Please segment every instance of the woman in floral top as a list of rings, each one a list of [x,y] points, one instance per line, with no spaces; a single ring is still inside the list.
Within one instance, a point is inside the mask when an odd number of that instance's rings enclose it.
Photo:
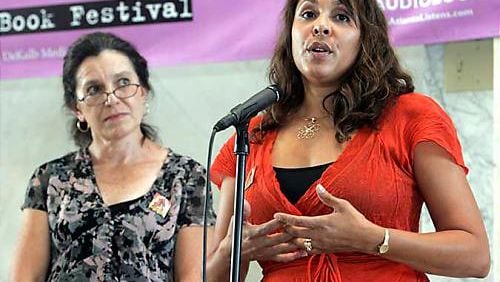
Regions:
[[[35,171],[29,183],[23,208],[24,221],[13,271],[15,281],[199,281],[200,277],[202,218],[204,197],[205,169],[191,158],[177,154],[155,142],[156,134],[152,127],[143,122],[147,99],[151,89],[146,61],[131,44],[111,34],[103,33],[92,33],[77,40],[70,48],[64,59],[63,79],[65,104],[75,115],[74,140],[81,149],[44,164]],[[210,209],[207,223],[211,225],[215,222],[215,213]]]

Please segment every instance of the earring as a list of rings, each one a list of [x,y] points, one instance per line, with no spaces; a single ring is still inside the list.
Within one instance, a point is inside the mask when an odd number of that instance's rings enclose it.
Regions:
[[[145,102],[145,115],[148,115],[150,112],[150,107],[149,102]]]
[[[81,132],[84,133],[88,132],[90,128],[89,127],[87,122],[85,121],[83,121],[77,120],[76,125],[77,129]]]

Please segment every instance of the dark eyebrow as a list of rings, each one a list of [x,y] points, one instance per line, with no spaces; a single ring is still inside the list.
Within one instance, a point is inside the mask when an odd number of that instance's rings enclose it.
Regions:
[[[304,1],[300,1],[297,5],[297,7],[298,7],[303,4],[303,3],[308,2],[312,4],[317,4],[318,2],[318,0],[302,0]],[[332,2],[333,4],[345,6],[340,0],[333,0]]]
[[[297,6],[298,7],[302,5],[303,3],[308,2],[312,3],[313,4],[317,4],[317,0],[302,0],[304,1],[300,1]]]

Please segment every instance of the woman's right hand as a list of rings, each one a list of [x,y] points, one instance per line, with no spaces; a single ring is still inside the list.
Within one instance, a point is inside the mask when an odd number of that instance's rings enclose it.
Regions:
[[[249,262],[253,260],[269,260],[281,262],[289,262],[306,255],[303,251],[293,244],[292,240],[292,236],[284,232],[283,226],[278,220],[274,219],[264,223],[256,225],[247,221],[250,215],[251,209],[249,204],[246,200],[244,203],[244,217],[242,235],[241,262],[241,280],[244,281],[249,266]],[[214,230],[208,241],[211,250],[208,257],[207,266],[208,281],[229,281],[233,232],[233,216],[235,177],[226,177],[223,181],[220,188],[219,205],[217,220]]]
[[[248,262],[254,260],[271,260],[281,262],[288,262],[307,255],[304,251],[297,247],[292,241],[293,237],[289,234],[284,232],[282,223],[275,219],[269,221],[258,225],[251,224],[246,219],[249,217],[251,210],[249,203],[245,200],[244,207],[244,217],[242,237],[242,261]],[[225,248],[231,250],[234,218],[232,217],[229,225],[227,234],[220,244]]]

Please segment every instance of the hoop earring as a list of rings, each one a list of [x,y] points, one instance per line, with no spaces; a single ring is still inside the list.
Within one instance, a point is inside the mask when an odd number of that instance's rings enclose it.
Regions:
[[[89,127],[87,122],[85,121],[83,121],[77,120],[76,125],[77,129],[81,132],[84,133],[88,132],[90,128]]]

